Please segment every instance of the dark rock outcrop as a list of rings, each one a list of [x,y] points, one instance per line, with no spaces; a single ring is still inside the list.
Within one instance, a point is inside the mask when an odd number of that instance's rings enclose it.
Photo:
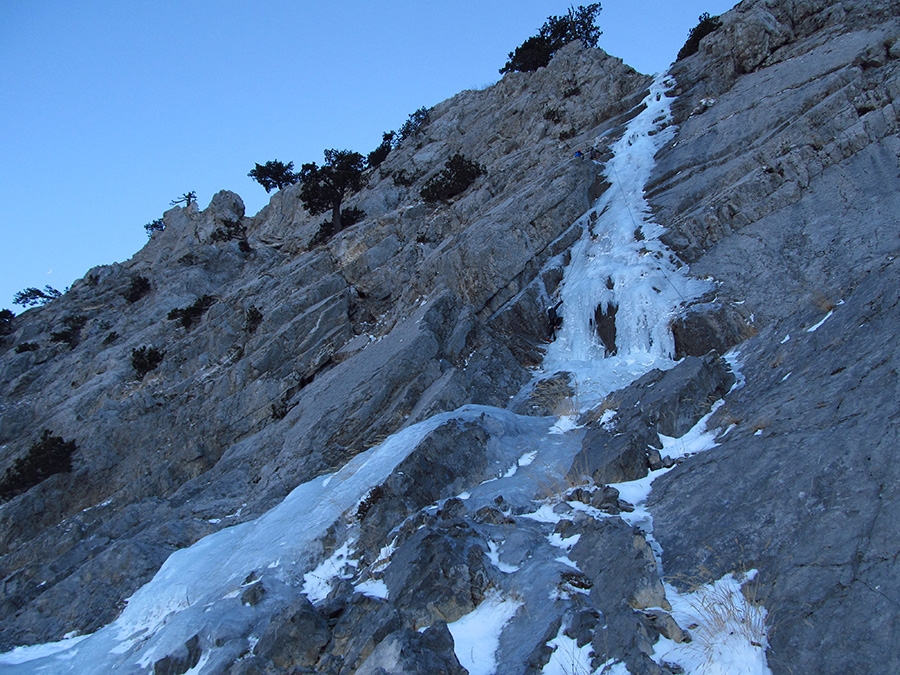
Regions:
[[[724,361],[713,351],[704,357],[688,357],[669,371],[652,370],[625,389],[615,392],[598,408],[585,414],[587,431],[582,441],[582,450],[574,459],[570,476],[574,481],[587,477],[599,485],[635,480],[643,477],[662,460],[657,449],[661,448],[658,433],[679,438],[692,428],[697,421],[711,410],[712,404],[723,396],[735,380]],[[607,410],[616,414],[605,421],[602,413]]]
[[[390,635],[378,645],[371,655],[356,672],[360,675],[379,675],[383,673],[394,673],[398,675],[463,675],[468,672],[462,667],[453,651],[453,640],[444,622],[436,622],[421,633],[408,629],[403,629]]]

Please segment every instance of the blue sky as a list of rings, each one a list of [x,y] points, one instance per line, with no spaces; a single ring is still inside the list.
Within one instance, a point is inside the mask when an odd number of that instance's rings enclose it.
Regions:
[[[149,2],[82,0],[0,0],[0,241],[0,307],[23,311],[12,303],[14,292],[29,286],[65,288],[96,265],[128,260],[147,240],[143,225],[161,216],[172,200],[193,189],[202,208],[220,188],[240,193],[250,214],[256,213],[270,197],[246,175],[256,161],[321,162],[324,148],[354,149],[365,154],[379,144],[383,130],[397,129],[414,109],[435,104],[463,90],[495,83],[510,51],[538,30],[548,15],[564,14],[570,3],[546,0],[503,0],[447,2],[333,0],[326,2],[275,0],[156,0]],[[598,22],[604,32],[599,46],[644,73],[660,72],[671,62],[701,12],[722,13],[732,6],[731,0],[605,0]]]

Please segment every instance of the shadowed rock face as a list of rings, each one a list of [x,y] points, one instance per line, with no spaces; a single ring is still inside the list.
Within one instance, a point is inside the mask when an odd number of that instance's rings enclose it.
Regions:
[[[773,672],[844,672],[867,669],[877,662],[889,673],[899,665],[894,654],[884,655],[880,646],[895,640],[900,594],[896,558],[898,539],[895,524],[900,514],[895,456],[898,438],[898,353],[895,333],[898,319],[898,266],[894,263],[868,276],[823,325],[810,335],[805,332],[821,315],[771,326],[741,346],[740,360],[746,386],[728,395],[714,422],[736,425],[715,450],[687,461],[654,483],[651,499],[655,536],[663,547],[663,567],[675,581],[717,577],[732,570],[756,568],[761,571],[757,596],[770,610],[770,662]],[[781,343],[788,330],[792,339]]]
[[[316,604],[266,570],[257,570],[240,586],[240,606],[257,621],[251,631],[218,640],[194,630],[153,661],[158,672],[185,672],[214,653],[216,672],[462,672],[448,625],[501,594],[524,604],[496,655],[501,673],[541,672],[558,634],[593,650],[594,667],[615,659],[636,673],[674,673],[649,657],[660,634],[681,641],[687,634],[672,617],[649,538],[619,516],[635,510],[610,483],[641,478],[653,469],[673,468],[655,481],[648,506],[666,580],[682,587],[753,567],[759,571],[757,596],[769,610],[769,663],[774,673],[900,671],[893,647],[900,638],[897,514],[898,324],[900,26],[894,1],[741,2],[693,55],[673,66],[676,136],[660,152],[646,195],[668,244],[697,276],[712,276],[718,288],[672,320],[680,362],[667,372],[651,371],[580,418],[580,428],[546,434],[553,421],[483,411],[439,424],[316,544],[322,557],[353,538],[355,571],[342,571]],[[59,472],[0,506],[0,650],[93,630],[111,621],[174,550],[267,511],[300,483],[332,471],[401,428],[466,404],[484,404],[536,416],[569,414],[578,393],[568,372],[524,388],[559,323],[557,292],[573,245],[592,221],[580,217],[607,187],[597,164],[572,155],[593,145],[605,159],[650,81],[602,52],[571,44],[535,73],[512,73],[483,91],[465,91],[430,110],[427,125],[391,153],[344,206],[365,210],[366,218],[322,243],[315,238],[321,221],[302,210],[296,185],[278,192],[260,213],[249,218],[238,195],[221,191],[204,211],[193,205],[165,213],[165,228],[128,262],[93,269],[62,298],[14,318],[0,338],[0,476],[22,458],[45,429],[77,444],[70,471]],[[449,204],[426,205],[418,191],[457,152],[485,166],[488,172]],[[724,398],[706,426],[720,429],[717,448],[691,458],[667,458],[659,435],[680,437]],[[610,352],[617,350],[614,305],[595,315],[594,330]],[[138,378],[131,354],[155,347],[163,358]],[[516,476],[544,487],[542,516]],[[76,324],[78,340],[54,341],[50,336]]]

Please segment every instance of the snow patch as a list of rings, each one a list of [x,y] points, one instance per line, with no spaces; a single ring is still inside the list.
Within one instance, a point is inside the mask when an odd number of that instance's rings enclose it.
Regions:
[[[676,459],[706,451],[717,446],[716,438],[718,434],[718,429],[707,430],[707,423],[710,418],[724,402],[721,398],[712,407],[709,413],[703,417],[683,436],[676,438],[659,433],[658,436],[663,446],[659,454]]]
[[[577,415],[566,415],[558,418],[555,424],[550,427],[548,433],[553,434],[563,434],[567,432],[578,428],[577,419]]]
[[[521,517],[545,523],[557,523],[561,520],[561,516],[553,511],[553,507],[548,504],[542,504],[540,508],[533,512],[521,514]]]
[[[519,571],[519,567],[502,562],[499,557],[500,553],[498,544],[492,540],[488,542],[489,551],[486,554],[491,563],[502,572],[506,574],[510,574]]]
[[[818,330],[825,322],[828,319],[833,315],[834,311],[833,309],[828,311],[826,315],[818,322],[806,330],[807,333],[812,333]]]
[[[468,670],[470,675],[493,675],[497,667],[496,654],[502,630],[523,603],[512,599],[504,599],[497,594],[488,596],[471,612],[452,623],[448,624],[448,628],[454,640],[454,650],[461,665]]]
[[[730,574],[710,584],[705,585],[690,593],[680,594],[672,585],[666,585],[666,596],[672,607],[671,615],[681,627],[689,630],[692,641],[679,643],[661,637],[654,647],[653,659],[658,663],[664,661],[676,663],[684,668],[686,672],[704,675],[732,674],[737,675],[772,675],[766,663],[767,632],[765,608],[748,602],[742,590],[742,584],[755,579],[756,570],[743,575]]]
[[[523,467],[531,465],[534,461],[538,453],[536,449],[535,451],[526,452],[518,459],[517,464],[519,467]]]
[[[302,590],[313,604],[321,603],[326,599],[331,590],[331,582],[335,577],[343,579],[351,578],[355,572],[348,572],[348,567],[355,569],[358,565],[358,561],[351,559],[352,552],[349,542],[345,542],[341,547],[334,551],[332,555],[321,562],[316,568],[305,574]]]
[[[547,536],[547,541],[553,546],[568,551],[579,541],[581,535],[577,534],[567,537],[562,537],[561,534],[554,532]]]
[[[355,590],[369,597],[387,600],[389,595],[389,589],[383,580],[379,579],[370,578],[354,586]]]
[[[742,366],[740,359],[740,351],[736,349],[732,349],[725,354],[722,358],[726,361],[732,373],[735,378],[735,382],[727,393],[731,393],[744,387],[746,383],[746,379],[741,370]]]
[[[624,521],[633,527],[637,527],[647,533],[652,532],[652,519],[646,507],[646,501],[651,491],[652,483],[657,477],[671,469],[663,468],[658,470],[649,472],[646,477],[636,480],[614,484],[610,485],[619,491],[619,498],[633,505],[635,509],[631,512],[622,511],[619,515]]]
[[[546,644],[553,649],[550,659],[541,671],[543,675],[574,675],[582,673],[587,674],[594,672],[591,666],[591,659],[592,645],[590,641],[580,648],[575,640],[565,635],[565,627],[561,626],[556,636]]]
[[[618,411],[611,409],[607,409],[602,414],[598,422],[604,430],[611,432],[616,428],[615,418]]]

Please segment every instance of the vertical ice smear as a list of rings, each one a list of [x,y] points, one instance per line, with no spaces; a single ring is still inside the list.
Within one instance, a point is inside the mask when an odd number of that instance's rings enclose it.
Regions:
[[[681,303],[703,291],[704,283],[690,278],[674,264],[671,254],[658,239],[664,229],[653,221],[642,192],[654,165],[654,154],[675,135],[670,121],[670,100],[664,93],[672,81],[665,76],[658,76],[643,103],[647,108],[630,122],[622,138],[611,146],[614,156],[606,165],[605,176],[611,186],[597,201],[585,222],[585,233],[572,250],[572,261],[567,269],[560,293],[563,323],[544,360],[543,370],[548,373],[566,371],[575,372],[581,404],[589,407],[611,391],[624,386],[652,368],[671,368],[674,346],[670,323]]]

